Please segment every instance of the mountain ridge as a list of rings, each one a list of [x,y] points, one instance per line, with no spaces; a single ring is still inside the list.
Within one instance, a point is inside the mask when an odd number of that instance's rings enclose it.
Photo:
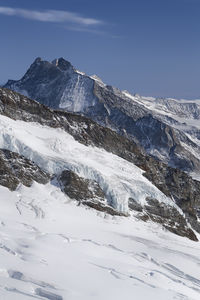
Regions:
[[[167,164],[192,174],[193,177],[198,179],[200,171],[200,128],[199,124],[200,116],[200,105],[198,101],[189,102],[183,100],[179,102],[173,99],[167,99],[147,97],[142,97],[138,95],[133,96],[128,93],[107,85],[95,76],[89,76],[76,70],[70,63],[62,58],[55,60],[54,64],[37,58],[21,80],[17,81],[8,81],[5,87],[19,92],[46,105],[55,109],[60,109],[81,114],[92,119],[99,124],[112,129],[132,140],[145,149],[146,153]]]

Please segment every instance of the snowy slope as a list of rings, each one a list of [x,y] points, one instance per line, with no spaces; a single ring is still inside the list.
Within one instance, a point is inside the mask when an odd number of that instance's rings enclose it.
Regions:
[[[143,176],[143,171],[132,163],[102,149],[81,144],[65,131],[59,128],[53,128],[30,122],[16,121],[0,114],[0,147],[23,155],[44,170],[51,174],[60,174],[63,170],[68,169],[76,172],[79,176],[96,181],[104,192],[107,202],[120,211],[130,214],[130,217],[113,217],[102,212],[80,206],[61,191],[54,180],[44,185],[34,182],[31,187],[19,185],[16,191],[12,192],[0,185],[0,205],[1,209],[0,226],[0,299],[7,300],[15,299],[24,300],[34,299],[67,300],[113,299],[166,300],[176,299],[183,300],[198,300],[200,294],[199,265],[199,243],[190,240],[165,231],[161,226],[150,221],[146,223],[136,218],[134,211],[129,211],[128,204],[129,198],[133,198],[140,204],[144,205],[147,197],[155,199],[171,208],[175,208],[183,215],[182,211],[171,199],[167,197]],[[195,233],[198,239],[199,234]]]
[[[60,129],[55,129],[43,126],[36,123],[28,123],[21,121],[14,121],[7,117],[0,115],[0,148],[19,153],[37,164],[41,168],[51,174],[58,174],[65,169],[69,169],[76,172],[79,176],[96,181],[105,193],[108,203],[115,207],[118,211],[128,212],[128,200],[130,197],[134,199],[139,203],[144,205],[146,197],[151,197],[168,204],[172,206],[176,206],[177,210],[181,210],[175,204],[142,175],[143,171],[131,163],[111,153],[106,152],[105,150],[93,147],[88,147],[74,140],[72,136]]]
[[[0,187],[0,204],[1,208],[0,227],[0,298],[4,300],[18,299],[22,300],[37,299],[48,299],[55,300],[68,299],[72,300],[76,299],[87,300],[91,299],[106,300],[114,299],[165,300],[198,300],[200,296],[199,266],[200,262],[199,257],[200,245],[187,239],[176,236],[168,232],[161,230],[160,226],[152,223],[145,223],[131,218],[106,216],[102,213],[96,213],[92,210],[77,206],[56,187],[50,184],[44,185],[34,184],[30,189],[20,186],[14,193],[3,187]]]

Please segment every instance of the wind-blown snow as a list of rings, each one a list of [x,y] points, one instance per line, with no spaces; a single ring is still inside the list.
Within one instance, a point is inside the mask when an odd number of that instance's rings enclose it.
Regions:
[[[199,256],[200,244],[162,230],[160,226],[152,223],[145,223],[134,218],[112,217],[78,206],[62,193],[57,187],[50,184],[42,185],[34,183],[30,189],[20,185],[14,193],[3,187],[0,187],[0,205],[1,209],[0,224],[0,298],[4,300],[18,299],[23,300],[35,299],[66,300],[109,300],[113,299],[118,300],[124,299],[129,300],[135,299],[140,300],[199,300],[200,294],[199,268],[200,262]]]
[[[36,123],[28,123],[21,121],[14,121],[4,116],[0,116],[0,128],[1,132],[0,139],[0,147],[20,154],[33,161],[43,169],[52,174],[57,174],[66,169],[74,170],[79,176],[96,181],[103,190],[106,196],[108,203],[112,205],[118,210],[124,212],[128,212],[128,200],[130,197],[144,205],[146,197],[151,197],[155,198],[159,201],[175,206],[180,211],[178,207],[149,181],[142,175],[143,171],[131,163],[111,153],[106,152],[105,150],[94,147],[89,147],[79,143],[72,136],[60,129],[56,129],[42,126]]]

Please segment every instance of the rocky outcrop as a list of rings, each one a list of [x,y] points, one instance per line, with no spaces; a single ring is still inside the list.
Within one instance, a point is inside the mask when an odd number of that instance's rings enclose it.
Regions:
[[[172,198],[176,203],[183,211],[186,217],[192,226],[196,231],[200,232],[199,212],[200,210],[200,182],[195,180],[194,180],[185,173],[177,169],[170,168],[163,164],[159,164],[156,166],[152,164],[150,168],[149,165],[145,175],[151,182],[154,182],[157,187],[166,195]]]
[[[39,167],[29,160],[24,157],[17,154],[4,149],[0,149],[0,185],[2,185],[8,188],[12,191],[16,189],[20,182],[21,183],[29,188],[33,182],[34,181],[44,184],[48,182],[50,180],[50,176],[45,172],[40,169]]]
[[[75,199],[76,200],[81,204],[88,206],[95,209],[99,211],[105,212],[111,215],[126,216],[128,215],[123,213],[119,212],[112,207],[106,204],[105,200],[105,196],[103,191],[100,187],[97,182],[83,178],[79,176],[75,173],[72,171],[68,170],[64,170],[57,178],[57,180],[63,192],[68,195],[71,199]]]
[[[133,198],[129,198],[128,204],[129,208],[130,209],[135,211],[142,212],[143,210],[143,206],[134,199]]]
[[[134,199],[130,198],[129,201],[129,208],[137,213],[136,215],[138,219],[140,219],[144,221],[153,221],[153,222],[161,224],[164,228],[176,234],[181,236],[185,236],[194,241],[198,241],[198,239],[194,232],[190,227],[187,222],[186,219],[183,214],[182,214],[174,207],[170,207],[164,203],[160,203],[158,200],[153,198],[148,197],[147,196],[146,201],[148,203],[143,206],[140,204]]]
[[[70,62],[67,61],[62,58],[57,59],[52,62],[44,61],[40,58],[37,58],[23,77],[19,82],[11,80],[4,86],[28,96],[32,99],[37,100],[41,103],[55,109],[61,108],[76,112],[85,110],[94,103],[96,98],[92,92],[94,85],[94,80],[77,72]],[[65,101],[67,97],[67,102]]]
[[[72,171],[68,170],[66,170],[62,172],[58,178],[58,182],[59,182],[63,191],[72,199],[74,199],[80,201],[94,199],[96,199],[100,201],[104,201],[104,193],[98,184],[94,181],[82,178]]]
[[[146,201],[148,203],[143,206],[136,201],[135,199],[129,198],[129,208],[134,211],[137,212],[136,217],[141,220],[146,221],[153,221],[153,222],[161,224],[164,228],[180,236],[185,236],[194,241],[198,241],[198,239],[194,232],[190,227],[187,222],[185,216],[178,211],[175,207],[170,207],[164,203],[160,203],[158,200],[153,198],[148,197],[147,196]]]
[[[199,241],[198,240],[194,232],[188,225],[183,215],[178,212],[176,208],[170,208],[166,205],[163,203],[159,203],[159,201],[155,199],[151,198],[147,198],[146,200],[148,204],[144,206],[144,215],[147,215],[150,219],[151,220],[157,223],[159,223],[163,225],[163,227],[172,232],[181,236],[185,236],[192,240],[197,241]]]

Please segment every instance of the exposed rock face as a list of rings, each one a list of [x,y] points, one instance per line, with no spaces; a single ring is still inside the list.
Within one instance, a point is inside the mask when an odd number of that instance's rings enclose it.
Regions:
[[[158,223],[168,230],[176,234],[181,236],[185,236],[194,241],[198,241],[198,239],[193,230],[189,227],[185,218],[175,207],[170,207],[164,204],[165,203],[160,203],[158,200],[153,198],[147,197],[146,199],[147,203],[143,206],[138,203],[134,199],[130,198],[129,201],[129,208],[134,211],[139,212],[136,216],[140,219],[144,221],[146,221],[150,220],[156,223]]]
[[[183,215],[182,215],[174,208],[169,209],[169,207],[163,203],[162,204],[157,200],[152,198],[148,198],[146,199],[148,204],[144,206],[144,210],[149,218],[153,221],[161,224],[168,230],[181,236],[186,236],[190,239],[195,241],[199,241],[198,240],[192,229],[189,228],[187,223]]]
[[[139,145],[143,147],[147,153],[170,166],[175,167],[187,172],[195,171],[200,172],[200,157],[198,153],[200,152],[199,143],[195,143],[194,139],[188,135],[188,129],[186,135],[178,121],[168,117],[169,118],[163,117],[163,111],[161,115],[156,112],[148,109],[147,106],[143,105],[142,101],[137,100],[137,102],[132,99],[128,99],[123,93],[115,89],[106,87],[102,87],[95,83],[94,93],[101,102],[104,103],[104,110],[103,119],[99,119],[89,114],[89,116],[103,125],[112,128],[122,135],[124,135],[128,138],[134,141]],[[193,129],[189,133],[193,135]],[[197,137],[197,133],[195,133],[195,138]]]
[[[50,176],[45,172],[43,171],[36,165],[32,162],[25,158],[15,153],[8,151],[9,150],[0,149],[0,185],[2,185],[10,189],[11,190],[15,190],[20,182],[24,185],[30,187],[34,180],[35,181],[44,184],[48,182],[50,180]]]
[[[200,232],[199,221],[198,217],[200,201],[200,182],[194,180],[185,173],[177,169],[174,169],[156,160],[152,156],[147,156],[141,148],[137,144],[109,129],[101,126],[87,118],[82,116],[69,113],[62,111],[54,111],[17,93],[2,88],[0,91],[0,114],[7,116],[13,119],[21,120],[29,122],[37,122],[43,125],[52,127],[61,128],[72,135],[75,139],[84,144],[100,147],[121,157],[133,163],[145,171],[144,175],[165,194],[173,199],[183,210],[186,215],[187,219],[194,229]],[[80,178],[67,174],[67,179],[74,177],[72,181],[76,182],[75,188],[73,185],[67,187],[74,198],[82,196],[81,201],[84,204],[83,198],[87,196],[86,204],[100,210],[106,211],[112,214],[116,214],[113,208],[104,205],[103,201],[96,202],[88,199],[94,198],[89,187],[89,183],[83,183]],[[136,207],[133,199],[129,199],[129,208],[138,211],[144,211],[144,207]],[[173,222],[166,225],[174,228]],[[173,211],[170,216],[172,221],[174,217]],[[184,227],[182,220],[180,218],[181,226]],[[77,190],[81,185],[81,191]],[[180,232],[184,232],[181,229],[179,228]]]
[[[156,182],[156,186],[164,193],[173,199],[183,211],[194,229],[200,232],[200,225],[198,217],[199,217],[200,205],[200,182],[195,180],[194,180],[185,173],[177,169],[173,169],[160,164],[155,168],[159,171],[157,173],[155,169],[153,164],[144,175],[152,182]]]
[[[41,98],[40,102],[50,107],[55,108],[62,108],[66,109],[70,111],[78,112],[83,110],[87,110],[87,106],[94,105],[96,98],[92,93],[94,85],[94,81],[88,77],[84,76],[77,72],[70,62],[67,61],[62,58],[55,60],[51,63],[47,61],[43,61],[41,58],[37,58],[31,66],[20,82],[9,80],[6,86],[11,89],[21,93],[33,99],[38,100]],[[66,97],[69,101],[65,102]]]
[[[112,215],[124,216],[128,216],[124,214],[119,212],[110,206],[105,203],[105,199],[104,198],[105,196],[103,191],[100,187],[97,182],[80,177],[76,174],[73,172],[69,170],[64,170],[57,179],[64,193],[66,194],[72,199],[78,200],[80,204],[81,203],[88,206],[100,211],[106,212]]]
[[[130,209],[135,211],[142,212],[143,210],[143,209],[142,205],[138,203],[135,199],[131,198],[129,198],[129,202],[128,205]]]
[[[9,80],[5,87],[17,91],[55,109],[61,109],[82,114],[94,120],[102,125],[113,129],[122,135],[134,141],[145,149],[146,153],[151,155],[170,166],[178,168],[187,172],[195,172],[199,174],[200,170],[200,127],[198,122],[200,118],[200,102],[177,101],[173,99],[160,99],[140,97],[139,95],[132,96],[127,92],[123,92],[113,87],[105,85],[98,77],[94,76],[90,77],[78,71],[68,62],[61,58],[56,60],[51,63],[37,58],[21,80],[15,81]]]
[[[192,240],[197,241],[199,241],[198,240],[194,232],[188,225],[185,217],[174,207],[170,207],[164,204],[165,203],[160,203],[158,200],[153,198],[148,197],[147,196],[146,201],[148,203],[143,206],[140,204],[134,199],[130,198],[129,201],[129,208],[134,211],[138,212],[137,217],[138,218],[144,221],[146,221],[150,220],[156,223],[162,224],[163,227],[172,232],[176,234],[181,236],[185,236]]]
[[[79,201],[90,199],[96,199],[100,201],[104,201],[104,193],[98,184],[94,181],[82,178],[73,172],[69,170],[64,170],[58,178],[58,180],[60,183],[63,190],[70,198],[75,199]]]

